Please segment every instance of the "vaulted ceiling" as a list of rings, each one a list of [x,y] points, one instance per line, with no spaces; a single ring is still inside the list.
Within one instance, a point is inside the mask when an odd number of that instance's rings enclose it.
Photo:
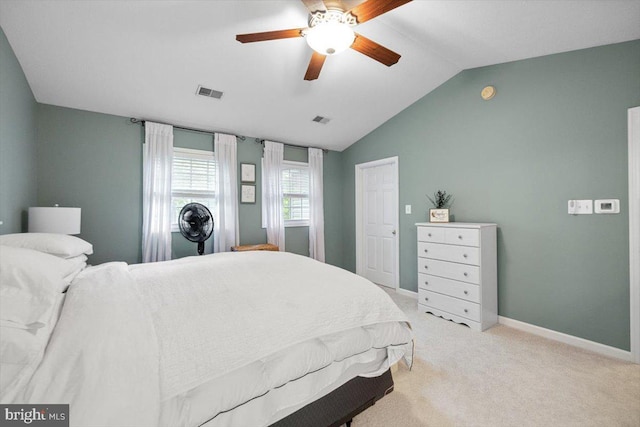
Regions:
[[[300,0],[278,1],[59,1],[1,0],[0,5],[0,24],[17,56],[38,102],[128,117],[140,118],[296,144],[343,150],[465,68],[466,69],[635,39],[640,39],[640,0],[566,1],[473,0],[469,1],[416,0],[358,26],[357,32],[402,55],[398,63],[389,68],[353,50],[327,58],[318,80],[302,80],[312,52],[302,37],[248,44],[236,42],[236,34],[304,27],[308,25],[308,11]],[[220,100],[195,95],[198,85],[225,92]],[[331,119],[326,125],[312,122],[317,115]],[[350,8],[361,1],[343,0]]]

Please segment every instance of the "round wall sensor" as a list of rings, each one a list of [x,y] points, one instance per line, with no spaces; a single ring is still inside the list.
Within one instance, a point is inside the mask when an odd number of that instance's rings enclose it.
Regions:
[[[483,88],[481,92],[481,96],[483,100],[488,100],[492,99],[495,95],[496,94],[496,90],[494,86],[487,86]]]

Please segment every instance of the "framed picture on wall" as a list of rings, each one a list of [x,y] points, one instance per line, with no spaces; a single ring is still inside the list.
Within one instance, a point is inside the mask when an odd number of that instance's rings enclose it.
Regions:
[[[255,204],[256,202],[256,186],[254,185],[250,185],[242,184],[241,187],[241,203],[251,204]]]
[[[247,163],[241,163],[241,182],[254,183],[256,182],[256,177],[255,172],[256,166],[255,164]]]

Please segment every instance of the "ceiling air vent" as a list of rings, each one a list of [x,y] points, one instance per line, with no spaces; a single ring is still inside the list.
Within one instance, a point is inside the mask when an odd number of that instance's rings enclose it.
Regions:
[[[331,119],[324,117],[320,116],[316,116],[313,120],[315,122],[322,124],[327,124]]]
[[[212,89],[201,86],[198,86],[198,88],[196,94],[198,95],[219,99],[223,96],[223,92],[214,90]]]

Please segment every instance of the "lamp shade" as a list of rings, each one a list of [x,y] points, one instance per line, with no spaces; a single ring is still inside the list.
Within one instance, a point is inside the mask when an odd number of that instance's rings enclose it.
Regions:
[[[30,207],[28,211],[28,232],[50,233],[63,234],[80,234],[81,230],[81,208],[69,207],[54,207]]]

